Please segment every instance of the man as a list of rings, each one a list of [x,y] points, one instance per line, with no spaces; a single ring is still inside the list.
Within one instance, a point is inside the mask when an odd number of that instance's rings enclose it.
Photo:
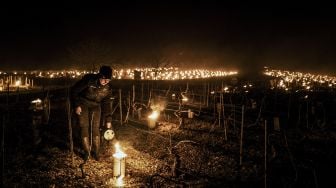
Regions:
[[[101,66],[98,74],[87,74],[80,80],[72,86],[71,91],[71,99],[74,111],[76,116],[78,116],[79,123],[81,136],[81,141],[83,146],[84,154],[84,161],[88,160],[90,155],[90,144],[89,139],[91,135],[92,137],[93,153],[92,153],[95,160],[99,161],[100,138],[99,134],[99,130],[101,114],[101,105],[110,105],[111,100],[112,96],[112,91],[111,87],[109,83],[111,79],[112,75],[112,71],[111,67],[107,66]],[[106,121],[108,123],[112,122],[110,116]],[[90,123],[92,123],[92,131],[89,135],[90,129]]]

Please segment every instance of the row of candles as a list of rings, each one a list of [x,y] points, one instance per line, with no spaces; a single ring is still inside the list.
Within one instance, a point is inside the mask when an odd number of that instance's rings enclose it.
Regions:
[[[137,76],[134,74],[139,73],[140,79],[145,80],[170,80],[191,79],[198,79],[216,77],[222,77],[226,76],[235,75],[239,73],[236,71],[212,70],[203,69],[181,70],[176,67],[171,67],[167,68],[151,68],[117,69],[113,69],[113,79],[135,79]],[[12,72],[6,72],[0,71],[0,75],[8,75],[6,74],[15,75],[30,75],[34,77],[51,78],[60,78],[64,77],[71,78],[79,78],[86,74],[93,73],[97,73],[97,71],[73,70],[65,70],[63,71],[36,71],[24,72],[20,71]]]
[[[33,88],[34,86],[34,81],[33,79],[26,76],[27,77],[15,76],[11,75],[9,76],[1,77],[0,80],[0,91],[8,90],[15,90],[21,88],[26,89]]]
[[[204,69],[182,70],[176,67],[172,67],[168,68],[146,68],[124,69],[113,69],[113,79],[131,79],[154,80],[171,80],[194,79],[201,79],[215,77],[221,77],[237,75],[238,71],[209,70]],[[325,75],[289,71],[281,70],[269,69],[265,66],[264,74],[275,78],[274,83],[271,83],[272,87],[281,88],[287,90],[292,86],[300,86],[308,90],[317,85],[319,86],[336,87],[336,77]],[[0,71],[0,90],[4,90],[6,87],[11,88],[29,88],[34,86],[34,82],[33,78],[39,77],[42,78],[61,78],[65,77],[74,79],[79,78],[88,73],[98,73],[94,71],[90,71],[71,70],[67,71],[38,71],[24,72],[20,71],[8,72]]]
[[[172,80],[195,79],[200,79],[216,77],[221,77],[235,75],[239,73],[236,71],[213,70],[202,69],[182,70],[176,67],[171,67],[169,68],[142,68],[128,69],[124,69],[116,70],[115,75],[114,73],[115,78],[120,79],[126,78],[127,79],[133,79],[136,77],[135,74],[137,71],[139,74],[140,79],[145,80]]]
[[[311,90],[315,87],[327,87],[332,88],[336,87],[336,77],[334,76],[323,75],[319,74],[315,74],[299,72],[294,72],[281,70],[269,69],[266,66],[263,74],[276,78],[276,80],[272,80],[271,83],[272,87],[275,87],[287,90],[292,86],[300,87],[307,90]]]

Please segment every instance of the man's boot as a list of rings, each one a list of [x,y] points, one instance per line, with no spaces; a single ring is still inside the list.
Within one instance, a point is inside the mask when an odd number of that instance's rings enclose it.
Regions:
[[[90,153],[90,149],[89,138],[87,137],[83,137],[82,139],[82,143],[84,152],[84,156],[83,157],[84,161],[87,161],[89,159]]]
[[[93,143],[94,149],[93,156],[97,162],[98,161],[100,160],[99,152],[100,148],[100,138],[99,136],[95,136],[94,138],[93,136]]]

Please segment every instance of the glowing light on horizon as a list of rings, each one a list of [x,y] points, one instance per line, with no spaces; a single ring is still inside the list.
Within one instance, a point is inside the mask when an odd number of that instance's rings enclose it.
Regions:
[[[279,80],[275,83],[272,84],[277,84],[276,87],[284,89],[287,91],[289,90],[288,88],[293,86],[297,87],[301,87],[301,88],[306,90],[313,91],[314,88],[319,87],[325,87],[334,88],[336,85],[336,77],[332,76],[317,74],[299,72],[295,72],[278,70],[269,70],[267,67],[264,72],[265,75],[273,77]]]

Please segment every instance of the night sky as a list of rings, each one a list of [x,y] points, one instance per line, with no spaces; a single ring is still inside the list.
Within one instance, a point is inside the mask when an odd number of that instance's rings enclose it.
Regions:
[[[331,74],[335,75],[336,65],[336,12],[331,5],[303,4],[292,5],[288,4],[230,4],[219,1],[185,1],[181,3],[175,3],[171,0],[166,3],[141,2],[121,1],[113,4],[66,6],[68,5],[10,5],[1,7],[1,17],[0,70],[64,69],[71,68],[79,68],[90,69],[103,64],[110,64],[115,67],[124,66],[154,66],[158,64],[173,65],[181,67],[218,68],[235,68],[247,70],[257,69],[264,66],[268,66],[298,71],[311,71]]]

